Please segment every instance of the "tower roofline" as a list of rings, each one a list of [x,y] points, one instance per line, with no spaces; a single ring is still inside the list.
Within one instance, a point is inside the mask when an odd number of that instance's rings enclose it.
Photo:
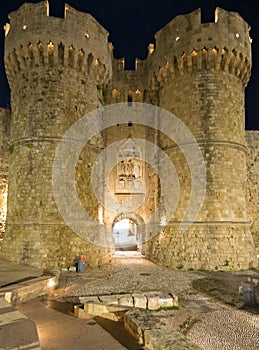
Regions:
[[[45,16],[50,17],[54,20],[65,22],[67,21],[70,22],[74,21],[77,25],[77,26],[81,25],[82,27],[86,26],[85,30],[89,24],[89,22],[94,25],[101,29],[104,35],[108,38],[109,32],[89,13],[83,12],[76,9],[66,3],[64,5],[64,14],[63,18],[52,16],[49,15],[49,4],[48,0],[45,0],[38,3],[32,3],[26,2],[21,5],[18,9],[9,13],[8,17],[12,26],[12,22],[18,25],[22,22],[21,27],[28,26],[25,22],[39,22],[41,18]]]

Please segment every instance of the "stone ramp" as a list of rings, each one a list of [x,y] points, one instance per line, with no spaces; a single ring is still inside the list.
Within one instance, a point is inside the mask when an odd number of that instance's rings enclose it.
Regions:
[[[0,259],[0,350],[12,350],[16,349],[27,350],[33,350],[40,349],[40,345],[37,330],[34,322],[29,319],[19,311],[17,311],[14,305],[18,302],[29,300],[48,293],[50,291],[57,285],[59,275],[44,275],[43,270],[39,269],[15,264],[6,260]]]

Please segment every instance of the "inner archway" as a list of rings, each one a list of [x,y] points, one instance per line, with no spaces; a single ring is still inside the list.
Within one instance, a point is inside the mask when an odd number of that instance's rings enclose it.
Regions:
[[[143,236],[142,232],[144,225],[144,220],[138,215],[134,213],[122,213],[116,217],[113,223],[112,228],[113,239],[114,243],[115,251],[136,251],[140,252],[142,247],[142,236]]]
[[[113,228],[113,237],[116,251],[137,251],[138,249],[137,229],[137,225],[131,220],[127,218],[128,219],[123,219],[115,223],[114,227]]]

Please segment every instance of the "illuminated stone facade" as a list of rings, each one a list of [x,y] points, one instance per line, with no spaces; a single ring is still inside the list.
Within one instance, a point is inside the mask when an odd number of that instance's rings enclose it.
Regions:
[[[108,42],[108,33],[91,15],[80,12],[66,5],[64,19],[49,16],[48,1],[35,4],[24,4],[16,11],[10,14],[10,23],[5,26],[5,67],[12,93],[11,136],[6,132],[0,134],[3,147],[8,147],[9,151],[4,153],[1,171],[2,190],[6,186],[7,164],[9,164],[8,208],[5,237],[1,249],[1,257],[29,265],[45,267],[64,267],[76,261],[79,254],[86,254],[89,265],[97,266],[111,261],[114,248],[112,242],[112,229],[115,223],[125,218],[142,227],[141,237],[145,239],[140,248],[148,258],[160,264],[174,268],[192,269],[245,269],[257,266],[256,247],[258,243],[258,225],[256,213],[258,209],[258,170],[258,133],[249,134],[247,147],[244,123],[244,90],[249,80],[251,68],[251,43],[248,24],[237,14],[216,8],[215,23],[201,23],[200,10],[176,18],[155,34],[156,43],[149,45],[147,58],[143,60],[136,59],[136,69],[132,71],[124,70],[124,59],[114,59],[113,54],[113,45]],[[206,193],[201,210],[188,230],[182,234],[179,228],[189,202],[192,189],[192,180],[188,163],[179,147],[157,128],[130,122],[114,125],[94,136],[83,149],[78,160],[75,173],[75,181],[77,192],[83,207],[95,220],[107,228],[104,239],[107,244],[97,245],[78,237],[64,221],[57,208],[52,187],[52,166],[57,146],[67,130],[84,115],[100,107],[122,102],[130,104],[137,102],[158,106],[170,112],[183,121],[194,136],[204,157],[206,169]],[[143,232],[143,228],[158,207],[161,195],[158,171],[145,160],[146,147],[133,140],[139,139],[154,144],[162,150],[173,162],[178,178],[180,190],[178,204],[173,216],[161,228],[160,233],[147,241],[150,232]],[[135,210],[113,212],[102,205],[95,195],[91,185],[91,171],[102,150],[115,143],[119,144],[116,156],[116,164],[105,179],[100,173],[99,185],[105,198],[105,184],[109,185],[112,195],[122,204],[131,195],[143,203]],[[169,186],[164,191],[169,196],[175,189]],[[5,122],[5,112],[1,110],[1,121]],[[168,171],[157,159],[162,172]]]

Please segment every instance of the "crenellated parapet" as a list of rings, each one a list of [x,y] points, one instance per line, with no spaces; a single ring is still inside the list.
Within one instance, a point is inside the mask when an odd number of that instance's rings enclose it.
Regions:
[[[159,81],[166,81],[176,76],[202,71],[223,71],[235,75],[245,87],[250,79],[251,65],[251,44],[252,40],[249,35],[250,26],[236,13],[217,8],[215,12],[215,23],[201,23],[201,13],[200,9],[186,15],[179,16],[174,19],[166,26],[156,33],[156,48],[148,57],[149,65]]]
[[[147,78],[148,74],[147,69],[147,61],[136,58],[135,63],[135,70],[125,70],[125,58],[117,59],[113,58],[113,71],[112,80],[110,85],[109,94],[107,102],[111,103],[126,102],[147,102],[147,88],[148,82]]]
[[[175,56],[171,57],[167,60],[163,58],[161,63],[156,70],[156,75],[159,81],[166,81],[171,78],[186,74],[190,74],[204,70],[221,71],[235,75],[241,81],[244,86],[246,86],[249,80],[251,71],[251,65],[247,57],[243,56],[242,52],[238,52],[234,49],[230,51],[227,47],[219,48],[215,46],[210,49],[204,46],[202,50],[197,50],[193,49],[188,55],[184,50],[180,56]]]
[[[13,12],[9,15],[10,21],[5,27],[5,63],[6,71],[10,85],[12,86],[15,76],[21,72],[29,71],[33,68],[41,67],[50,68],[55,67],[59,69],[63,67],[77,71],[83,75],[91,75],[99,84],[109,79],[111,72],[111,51],[107,39],[109,33],[89,14],[79,12],[68,5],[65,5],[64,19],[49,16],[48,2],[44,1],[36,4],[24,3],[17,11]]]

